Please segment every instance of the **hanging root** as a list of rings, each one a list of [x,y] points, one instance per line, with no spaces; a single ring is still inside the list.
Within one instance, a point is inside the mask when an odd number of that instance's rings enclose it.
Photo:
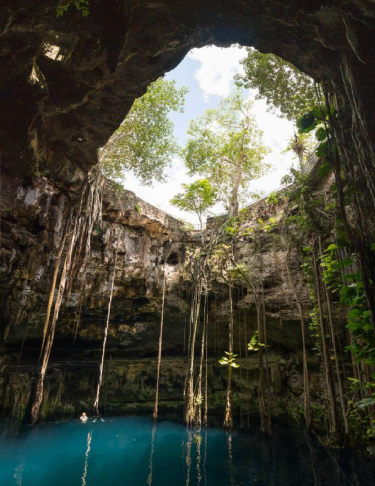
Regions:
[[[290,287],[293,293],[300,318],[302,340],[303,362],[304,393],[304,414],[306,425],[309,429],[312,425],[312,422],[310,400],[309,379],[306,348],[305,339],[305,326],[302,305],[300,300],[292,278],[289,266],[288,259],[290,249],[288,245],[285,260],[285,264]]]
[[[41,359],[47,333],[54,297],[57,279],[61,261],[62,256],[65,245],[66,238],[69,231],[71,222],[71,218],[69,217],[66,224],[62,240],[61,241],[59,250],[56,261],[54,273],[52,281],[51,289],[47,308],[46,317],[43,332],[43,337],[40,354],[39,360]]]
[[[226,405],[224,421],[223,425],[225,429],[230,430],[233,428],[232,407],[231,399],[232,393],[232,365],[230,362],[228,365],[228,381],[227,386]],[[233,316],[233,304],[232,287],[230,284],[229,291],[229,303],[230,309],[229,332],[229,356],[233,356],[233,331],[234,327]]]
[[[36,390],[31,413],[31,420],[34,424],[38,418],[40,406],[43,398],[44,380],[54,339],[56,324],[59,314],[63,298],[67,298],[67,289],[71,289],[71,282],[74,276],[74,272],[77,267],[77,262],[80,254],[77,242],[81,242],[86,240],[84,258],[87,258],[87,254],[90,250],[90,242],[92,230],[95,223],[101,216],[101,189],[103,180],[98,169],[94,168],[85,184],[82,194],[78,212],[73,215],[73,212],[70,213],[57,258],[47,310],[46,318],[43,331],[43,339],[41,351],[42,362],[36,385]],[[57,282],[60,264],[68,236],[70,236],[63,267],[60,277],[57,294],[52,317],[51,322],[49,322],[53,304],[55,289]],[[69,235],[73,219],[75,220],[73,229]],[[86,201],[85,206],[83,203],[86,196]]]
[[[196,403],[194,389],[194,369],[195,347],[198,325],[200,315],[200,311],[202,288],[202,279],[200,279],[196,288],[193,300],[194,304],[192,308],[191,317],[191,322],[192,330],[191,341],[189,347],[189,363],[187,379],[186,400],[185,418],[188,425],[194,425],[196,417]]]
[[[94,407],[95,411],[98,416],[100,415],[99,410],[99,403],[100,393],[103,377],[104,360],[105,356],[106,345],[108,333],[111,311],[111,307],[113,295],[116,270],[117,256],[117,252],[115,252],[114,265],[112,280],[109,299],[107,317],[103,341],[102,356],[100,365],[99,378],[97,388],[96,399],[95,397]]]
[[[69,246],[67,251],[61,276],[52,319],[51,324],[48,329],[45,345],[43,351],[43,355],[41,369],[37,381],[36,392],[32,408],[31,415],[32,424],[38,419],[40,406],[43,396],[44,380],[54,339],[55,329],[60,310],[65,288],[67,274],[71,264],[72,254],[76,239],[77,233],[77,218],[71,237]]]
[[[166,281],[166,272],[167,256],[165,254],[163,283],[162,300],[161,318],[160,325],[160,331],[158,347],[158,352],[157,375],[156,391],[155,398],[155,403],[153,415],[154,420],[156,420],[158,413],[159,388],[160,370],[161,364],[163,332],[164,316],[165,297]]]

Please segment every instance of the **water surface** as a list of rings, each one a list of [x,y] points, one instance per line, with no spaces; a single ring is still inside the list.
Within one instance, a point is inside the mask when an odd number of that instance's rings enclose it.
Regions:
[[[155,428],[151,419],[140,417],[109,417],[103,422],[99,420],[82,424],[78,421],[42,424],[31,426],[10,427],[9,423],[3,425],[0,440],[0,486],[105,486],[109,485],[150,486],[226,486],[249,485],[301,486],[340,485],[369,486],[374,484],[374,472],[369,464],[360,456],[353,457],[349,452],[325,449],[312,437],[301,431],[280,427],[274,427],[274,434],[270,439],[261,434],[256,425],[250,432],[226,433],[219,429],[212,428],[190,431],[181,423],[169,421],[159,421]]]

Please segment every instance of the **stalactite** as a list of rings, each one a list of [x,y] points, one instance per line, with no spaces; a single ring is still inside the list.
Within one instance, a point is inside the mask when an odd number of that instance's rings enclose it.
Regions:
[[[158,353],[157,374],[157,378],[155,399],[155,403],[153,415],[154,420],[156,420],[158,413],[159,389],[160,369],[161,365],[162,349],[163,336],[164,314],[165,299],[166,283],[166,274],[167,256],[167,252],[165,256],[163,275],[162,305],[161,311],[160,330],[158,346]]]
[[[307,358],[306,344],[305,333],[305,326],[303,310],[302,305],[292,278],[289,266],[288,259],[290,250],[289,245],[286,252],[285,261],[285,265],[290,287],[292,291],[300,317],[301,329],[302,342],[303,364],[304,395],[304,416],[307,427],[311,427],[312,425],[310,397],[309,376]]]
[[[95,397],[94,407],[95,411],[98,416],[100,415],[99,410],[99,406],[100,392],[103,378],[103,374],[105,355],[106,345],[108,333],[111,312],[111,308],[113,296],[116,271],[117,255],[117,251],[115,251],[114,264],[112,279],[110,291],[106,324],[104,332],[101,363],[100,364],[99,377],[97,386],[96,399]]]
[[[29,330],[29,325],[26,325],[22,341],[20,352],[18,359],[17,366],[19,365],[22,357],[23,351],[24,346],[27,334],[28,328]]]

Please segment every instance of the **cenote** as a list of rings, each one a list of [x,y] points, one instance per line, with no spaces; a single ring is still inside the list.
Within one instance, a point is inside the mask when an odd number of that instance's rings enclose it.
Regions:
[[[310,434],[276,425],[274,437],[268,438],[255,426],[246,432],[225,432],[219,428],[188,429],[181,423],[169,420],[161,420],[155,425],[151,419],[133,416],[123,417],[114,416],[82,424],[77,421],[40,424],[36,426],[3,424],[0,442],[0,473],[2,486],[45,486],[49,485],[64,486],[150,485],[159,486],[167,484],[192,486],[201,485],[215,486],[246,485],[290,486],[343,485],[365,486],[372,483],[374,471],[373,467],[361,457],[347,451],[324,449]]]
[[[98,486],[115,485],[229,486],[250,485],[375,486],[375,240],[375,1],[361,0],[261,0],[2,0],[0,8],[0,422],[0,486]]]

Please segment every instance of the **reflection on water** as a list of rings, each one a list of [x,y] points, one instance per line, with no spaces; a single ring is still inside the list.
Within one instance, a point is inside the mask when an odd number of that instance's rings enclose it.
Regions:
[[[153,463],[153,457],[155,445],[154,446],[155,440],[156,429],[156,425],[155,421],[152,428],[151,445],[150,454],[149,469],[149,473],[147,481],[148,486],[152,486]]]
[[[92,431],[89,431],[87,437],[87,447],[86,451],[85,456],[84,470],[82,478],[82,486],[86,486],[86,479],[88,467],[88,461],[90,449],[91,442],[92,436]]]
[[[16,484],[18,486],[22,486],[22,474],[24,470],[24,463],[23,461],[15,468],[15,472],[14,477],[16,481],[15,485]]]
[[[274,435],[270,438],[261,434],[256,425],[250,432],[228,433],[216,428],[188,429],[182,424],[169,421],[159,421],[156,426],[151,419],[135,417],[115,417],[102,422],[82,424],[78,421],[16,427],[11,424],[4,424],[0,438],[0,486],[110,486],[114,485],[145,486],[238,486],[242,485],[271,486],[371,486],[375,484],[373,466],[362,457],[343,451],[322,448],[315,438],[300,430],[293,430],[275,425]]]

